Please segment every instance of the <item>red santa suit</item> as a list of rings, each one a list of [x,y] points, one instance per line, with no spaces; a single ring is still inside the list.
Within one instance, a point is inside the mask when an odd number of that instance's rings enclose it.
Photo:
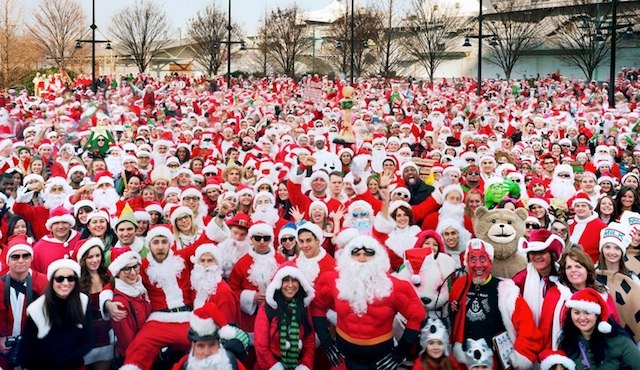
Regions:
[[[309,258],[305,257],[303,253],[300,253],[293,261],[310,284],[315,287],[315,283],[319,276],[329,271],[335,271],[335,259],[328,254],[325,249],[321,247],[317,256]]]
[[[52,235],[47,235],[34,244],[33,248],[34,252],[31,268],[34,270],[45,274],[50,263],[56,260],[70,257],[74,251],[81,237],[80,233],[72,229],[67,240],[63,242],[57,239]]]
[[[287,189],[289,193],[289,198],[292,204],[298,207],[308,220],[309,208],[312,202],[316,200],[321,201],[326,204],[329,214],[338,210],[342,205],[342,203],[328,195],[322,199],[313,197],[313,200],[311,195],[308,196],[303,193],[301,184],[306,171],[299,175],[294,175],[295,169],[287,183]],[[328,187],[328,180],[327,185]]]
[[[13,206],[13,212],[18,215],[22,216],[31,225],[36,240],[38,240],[49,233],[46,227],[46,221],[49,217],[49,209],[43,206],[33,206],[27,203],[22,202],[17,199]]]
[[[116,346],[120,354],[124,355],[138,332],[143,326],[151,311],[151,305],[148,299],[147,292],[142,283],[134,286],[125,283],[119,279],[115,279],[115,288],[113,292],[113,302],[121,303],[123,310],[127,313],[125,318],[119,321],[111,321],[111,325],[117,338]]]
[[[594,264],[597,263],[599,255],[599,248],[600,234],[602,229],[606,228],[607,225],[600,219],[596,213],[593,213],[592,215],[582,220],[576,217],[574,218],[573,222],[569,224],[570,238],[571,242],[581,245],[586,253],[590,256]]]

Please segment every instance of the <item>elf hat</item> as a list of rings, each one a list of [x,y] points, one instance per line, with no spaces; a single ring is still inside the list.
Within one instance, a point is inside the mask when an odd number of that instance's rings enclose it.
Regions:
[[[607,322],[609,319],[609,311],[606,303],[598,291],[592,288],[585,288],[573,294],[570,299],[565,304],[567,308],[573,308],[585,311],[592,314],[599,315],[600,321],[597,326],[598,331],[602,333],[607,333],[611,332],[612,326]]]

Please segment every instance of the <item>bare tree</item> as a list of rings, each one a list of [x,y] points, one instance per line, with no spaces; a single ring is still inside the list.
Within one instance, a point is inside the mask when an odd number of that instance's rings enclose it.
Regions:
[[[372,8],[359,7],[355,10],[354,17],[354,75],[359,76],[377,61],[376,51],[372,46],[377,46],[383,31],[383,17],[381,13]],[[334,42],[329,45],[328,52],[334,65],[342,72],[346,74],[350,73],[351,59],[351,13],[345,10],[345,13],[332,24],[329,31],[328,39]]]
[[[282,8],[278,7],[270,13],[265,22],[266,30],[266,44],[268,54],[286,75],[293,77],[295,75],[296,63],[308,47],[311,41],[306,32],[302,19],[302,11],[295,5],[288,8]]]
[[[132,56],[139,72],[144,72],[152,60],[168,42],[166,35],[169,28],[165,12],[162,9],[158,4],[153,3],[149,0],[141,0],[117,13],[113,18],[110,28],[110,32],[118,42],[119,48],[126,54]]]
[[[262,19],[258,31],[256,35],[255,44],[257,47],[257,51],[252,58],[254,63],[259,66],[258,68],[263,76],[267,75],[269,71],[269,47],[268,43],[269,35],[265,21],[267,16],[265,13],[265,18]]]
[[[460,16],[458,7],[446,5],[445,1],[433,0],[413,0],[410,12],[407,18],[408,40],[404,43],[407,53],[424,66],[431,81],[433,81],[437,68],[449,57],[449,53],[456,49],[459,43],[458,35],[468,20]]]
[[[65,64],[65,59],[74,55],[76,51],[75,46],[76,40],[82,38],[83,34],[88,31],[83,10],[77,0],[43,0],[33,14],[34,21],[28,28],[30,32],[40,45],[46,56],[54,60],[59,67],[64,68]]]
[[[374,65],[376,73],[381,75],[386,78],[392,77],[396,75],[402,61],[402,53],[403,49],[401,35],[398,31],[399,21],[398,11],[394,6],[394,0],[387,0],[387,3],[381,5],[381,12],[383,19],[383,26],[377,39],[379,40],[376,46],[375,52],[377,57]]]
[[[495,12],[489,20],[485,20],[484,22],[489,34],[497,35],[489,46],[490,51],[485,59],[489,62],[499,67],[503,70],[506,79],[510,79],[513,69],[525,51],[537,48],[542,44],[542,28],[537,19],[532,16],[533,13],[519,13],[517,20],[509,13],[525,9],[532,3],[528,0],[508,0],[500,2],[493,2]]]
[[[24,24],[18,21],[23,16],[17,0],[0,0],[0,86],[6,88],[19,85],[23,80],[43,57],[43,55],[34,38],[30,35],[24,33]]]
[[[595,70],[608,60],[610,52],[610,33],[603,29],[611,10],[610,4],[604,3],[591,6],[580,7],[585,11],[575,14],[555,17],[555,29],[551,38],[553,44],[565,52],[562,58],[565,62],[580,69],[588,80],[592,79]],[[590,0],[578,0],[573,3],[586,5]],[[602,39],[598,41],[596,37],[600,30]]]
[[[228,32],[226,28],[228,21],[228,13],[221,10],[214,4],[208,4],[203,12],[198,11],[195,18],[190,21],[188,32],[190,38],[193,42],[193,48],[196,55],[194,60],[204,67],[209,76],[217,73],[223,61],[221,57],[223,53],[223,42],[227,40]],[[240,38],[242,34],[237,24],[232,24],[232,39]],[[229,45],[225,45],[226,50]]]

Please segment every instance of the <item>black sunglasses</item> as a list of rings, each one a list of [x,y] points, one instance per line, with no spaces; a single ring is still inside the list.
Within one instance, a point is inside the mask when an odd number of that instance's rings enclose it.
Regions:
[[[283,237],[282,239],[281,237],[281,242],[290,242],[295,240],[295,237]]]
[[[271,241],[271,236],[266,235],[266,236],[257,235],[253,235],[252,238],[255,241],[259,242],[263,241],[267,242]]]
[[[9,258],[13,261],[17,261],[21,258],[25,260],[29,258],[31,258],[31,253],[25,253],[21,254],[12,254]]]
[[[409,195],[405,193],[399,192],[397,192],[393,194],[397,197],[401,197],[405,199],[408,199],[409,197]]]
[[[570,175],[568,174],[558,174],[558,177],[563,178],[570,178]]]
[[[376,250],[365,247],[358,247],[360,248],[355,248],[351,250],[351,254],[352,256],[356,256],[360,251],[363,251],[366,257],[367,256],[373,256],[375,255],[375,251]]]
[[[121,271],[122,272],[126,273],[125,274],[135,270],[135,271],[139,271],[139,270],[141,266],[139,263],[132,266],[127,266],[122,268]]]
[[[526,223],[526,228],[539,229],[540,229],[540,225],[532,223]]]
[[[71,283],[73,283],[77,282],[78,278],[76,275],[70,275],[68,276],[56,276],[53,278],[55,282],[60,283],[61,283],[65,280],[66,280]]]

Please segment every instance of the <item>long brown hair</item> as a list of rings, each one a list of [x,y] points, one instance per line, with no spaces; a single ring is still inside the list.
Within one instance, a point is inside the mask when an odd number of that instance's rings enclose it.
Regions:
[[[79,278],[78,284],[75,284],[80,286],[80,291],[88,295],[91,293],[92,281],[91,275],[86,265],[86,259],[90,251],[94,248],[98,248],[100,247],[94,246],[84,253],[80,260],[79,264],[81,268],[81,275]],[[109,283],[110,281],[105,264],[104,252],[100,248],[101,262],[99,266],[97,272],[103,285],[103,287]]]
[[[559,262],[560,268],[558,274],[560,283],[564,284],[572,290],[570,291],[575,291],[568,279],[566,272],[566,259],[570,258],[578,263],[587,270],[586,286],[594,289],[601,293],[606,292],[606,287],[596,280],[596,275],[595,268],[590,256],[580,249],[576,248],[573,248],[563,253]]]

